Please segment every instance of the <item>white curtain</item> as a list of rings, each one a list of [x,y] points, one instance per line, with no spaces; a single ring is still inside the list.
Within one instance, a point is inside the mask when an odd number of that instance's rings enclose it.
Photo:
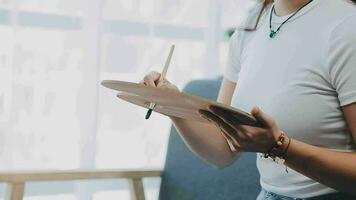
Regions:
[[[115,93],[100,86],[101,80],[110,79],[137,81],[152,69],[160,70],[167,55],[170,43],[176,44],[176,50],[168,76],[170,80],[181,88],[190,80],[200,78],[214,78],[219,75],[226,59],[227,45],[226,29],[237,26],[253,1],[249,0],[68,0],[0,0],[0,170],[27,170],[91,168],[163,168],[170,124],[168,119],[155,113],[149,121],[144,120],[145,111],[115,98]],[[65,189],[64,185],[54,187],[53,191],[48,189],[41,190],[42,185],[30,185],[26,193],[29,199],[39,199],[39,193],[48,194],[42,199],[77,199],[76,189]],[[106,191],[104,186],[93,195],[93,199],[107,199],[118,196],[122,199],[128,198],[125,183],[121,192]],[[152,200],[157,197],[157,185],[153,187]],[[117,185],[109,190],[115,190]],[[147,184],[155,185],[152,181]]]

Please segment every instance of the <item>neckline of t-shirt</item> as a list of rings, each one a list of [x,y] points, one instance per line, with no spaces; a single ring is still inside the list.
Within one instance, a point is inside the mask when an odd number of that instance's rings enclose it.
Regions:
[[[306,7],[302,8],[296,15],[289,20],[290,21],[292,21],[302,16],[308,12],[317,5],[320,1],[321,0],[313,0],[313,2],[309,3]],[[275,23],[280,24],[284,22],[286,20],[295,13],[288,14],[290,15],[281,16],[275,15],[277,14],[273,12],[273,17],[272,22]],[[269,15],[272,11],[273,6],[271,6],[269,10]]]

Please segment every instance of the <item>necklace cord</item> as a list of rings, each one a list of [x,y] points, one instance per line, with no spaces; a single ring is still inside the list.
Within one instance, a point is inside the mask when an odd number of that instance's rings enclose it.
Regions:
[[[279,32],[279,31],[284,24],[286,23],[304,8],[312,2],[314,1],[312,0],[310,1],[301,7],[290,16],[284,21],[281,24],[276,30],[277,31],[273,31],[272,28],[272,18],[273,14],[275,11],[275,7],[273,4],[270,14],[270,31],[275,33]]]

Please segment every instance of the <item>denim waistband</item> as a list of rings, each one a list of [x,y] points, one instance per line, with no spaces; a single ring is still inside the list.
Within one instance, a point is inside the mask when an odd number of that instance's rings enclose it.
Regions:
[[[272,192],[267,191],[262,189],[262,190],[257,198],[257,200],[355,200],[356,198],[346,194],[340,193],[339,192],[337,193],[328,194],[320,196],[308,198],[294,198],[276,194]]]

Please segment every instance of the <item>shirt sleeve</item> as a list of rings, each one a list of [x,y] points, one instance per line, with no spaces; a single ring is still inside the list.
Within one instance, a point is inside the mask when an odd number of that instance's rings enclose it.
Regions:
[[[241,57],[243,50],[243,46],[247,43],[250,38],[250,34],[252,34],[245,31],[242,29],[246,28],[250,28],[255,26],[256,20],[263,6],[263,3],[259,3],[254,7],[252,8],[246,16],[246,17],[238,27],[230,39],[229,44],[229,50],[228,55],[227,64],[224,69],[223,74],[224,77],[229,80],[236,83],[239,77],[239,75],[241,68]],[[268,13],[266,10],[265,14]]]
[[[229,49],[228,53],[227,64],[224,69],[223,74],[224,77],[229,80],[236,83],[238,79],[238,77],[240,70],[241,66],[240,65],[240,50],[239,43],[240,37],[239,30],[236,30],[234,34],[232,36],[229,41]]]
[[[329,70],[332,85],[335,89],[338,95],[339,100],[341,106],[345,106],[356,102],[356,25],[356,15],[353,15],[345,20],[335,28],[329,40],[328,58]]]

